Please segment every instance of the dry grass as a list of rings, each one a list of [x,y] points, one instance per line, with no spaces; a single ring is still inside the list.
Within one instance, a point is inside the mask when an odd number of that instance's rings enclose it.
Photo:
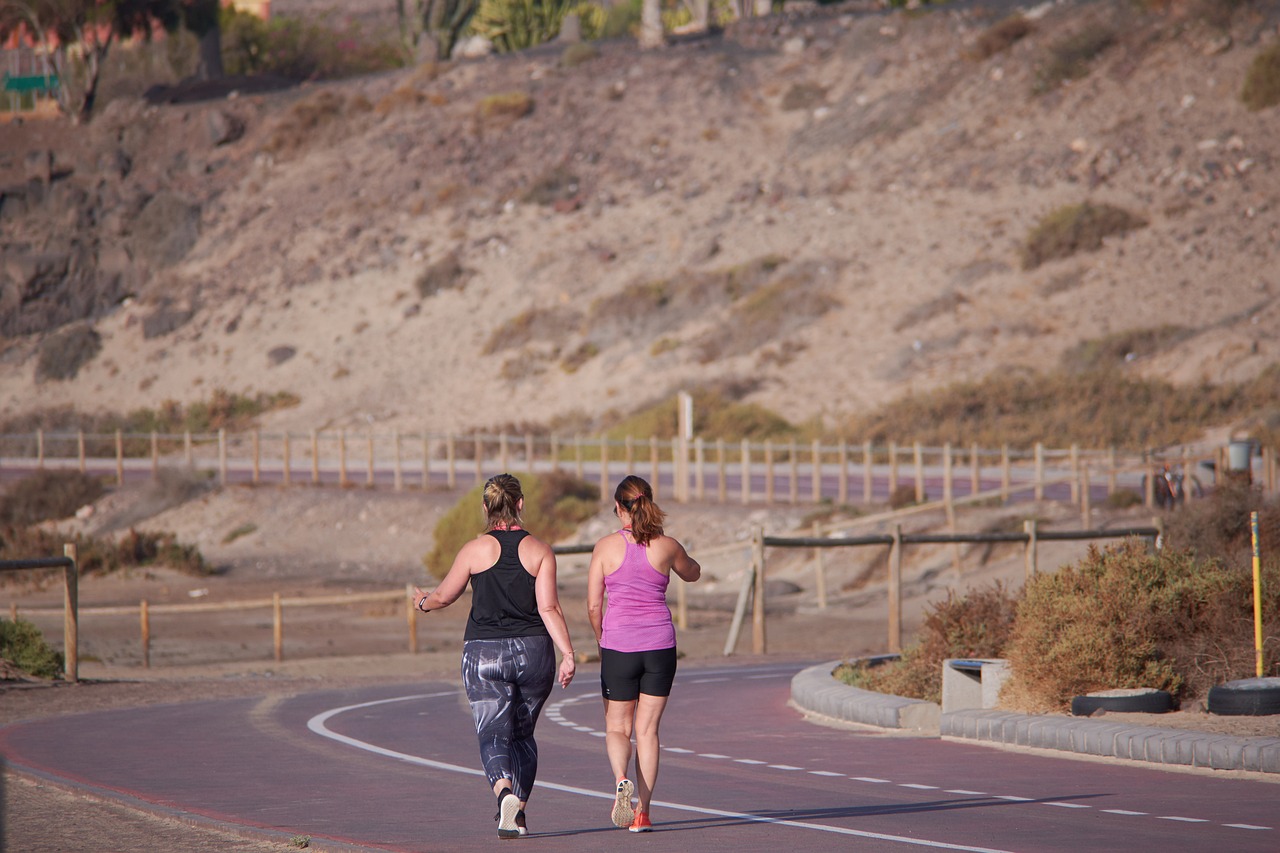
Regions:
[[[1053,43],[1048,50],[1048,54],[1037,70],[1033,93],[1039,95],[1051,91],[1067,81],[1076,80],[1087,76],[1091,69],[1093,61],[1117,40],[1117,35],[1110,27],[1100,24],[1092,24]]]
[[[347,120],[373,110],[375,106],[362,95],[345,96],[341,93],[328,89],[323,89],[295,103],[279,122],[264,146],[264,150],[275,155],[285,156],[297,153],[324,136],[332,127],[345,125]]]
[[[1033,32],[1035,28],[1032,22],[1018,12],[1001,20],[983,32],[974,45],[970,53],[971,59],[984,60],[1008,50],[1015,44]]]
[[[1280,104],[1280,44],[1272,44],[1259,52],[1250,65],[1240,95],[1241,102],[1251,111],[1258,111]]]
[[[1104,239],[1146,226],[1146,222],[1143,218],[1115,206],[1104,204],[1087,203],[1064,206],[1045,216],[1029,234],[1022,249],[1022,265],[1025,270],[1032,270],[1049,261],[1071,257],[1080,251],[1093,251],[1102,247]]]

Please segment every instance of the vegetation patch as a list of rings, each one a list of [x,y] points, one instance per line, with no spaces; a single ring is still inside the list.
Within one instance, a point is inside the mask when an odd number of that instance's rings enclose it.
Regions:
[[[74,379],[81,368],[91,361],[101,350],[101,339],[96,330],[87,323],[75,323],[45,337],[39,347],[35,372],[36,382],[42,382],[50,380],[59,381]]]
[[[546,474],[517,473],[524,495],[523,527],[543,541],[553,543],[573,533],[581,523],[600,510],[599,487],[567,474],[554,472]],[[447,574],[454,558],[464,544],[484,533],[484,518],[482,508],[483,484],[471,488],[437,523],[434,533],[435,547],[423,558],[423,564],[434,578],[441,579]]]
[[[250,522],[241,524],[226,534],[222,540],[222,544],[230,544],[238,539],[256,532],[258,528],[256,524]]]
[[[795,269],[761,286],[733,303],[728,322],[716,330],[705,335],[695,343],[700,359],[704,363],[723,358],[749,354],[822,316],[839,304],[837,299],[822,291],[818,264],[809,264]]]
[[[576,372],[579,368],[599,354],[599,347],[588,340],[576,348],[561,360],[561,367],[567,373],[571,374]]]
[[[1083,373],[1108,370],[1119,367],[1135,359],[1150,356],[1167,349],[1192,336],[1195,332],[1182,326],[1166,325],[1154,328],[1130,330],[1111,334],[1102,338],[1082,341],[1062,354],[1061,363],[1063,369],[1070,372]]]
[[[443,290],[450,289],[459,289],[464,285],[467,274],[456,253],[450,252],[449,254],[430,265],[418,276],[415,285],[420,298],[427,298]]]
[[[51,679],[59,676],[65,669],[65,660],[63,654],[49,646],[36,626],[22,619],[12,620],[0,618],[0,659],[10,662],[19,669],[32,676]]]
[[[740,390],[723,387],[706,387],[692,391],[695,434],[731,441],[746,439],[757,441],[795,437],[798,433],[796,427],[777,414],[759,405],[739,402]],[[661,440],[670,440],[676,436],[678,398],[674,395],[644,408],[607,427],[606,435],[613,440],[653,436]]]
[[[1116,33],[1107,26],[1096,24],[1086,27],[1053,43],[1049,48],[1047,57],[1037,69],[1033,91],[1037,95],[1051,91],[1066,81],[1081,79],[1089,74],[1093,61],[1116,41]]]
[[[564,166],[557,166],[540,175],[523,195],[522,199],[528,203],[550,206],[562,201],[567,201],[579,195],[581,184],[579,178]]]
[[[106,491],[101,479],[74,471],[52,470],[46,469],[24,478],[11,486],[0,497],[0,525],[7,526],[36,524],[48,520],[72,517],[79,508],[97,501]]]
[[[76,534],[69,539],[77,548],[77,564],[81,575],[93,573],[106,574],[118,571],[153,566],[165,566],[194,575],[209,575],[215,572],[195,546],[180,543],[174,533],[131,530],[115,541]],[[35,556],[61,556],[68,538],[65,534],[36,527],[9,527],[0,534],[0,559],[29,559]]]
[[[404,54],[390,34],[379,35],[366,32],[354,17],[335,24],[328,16],[282,16],[266,19],[223,5],[220,18],[223,68],[230,75],[269,75],[298,80],[331,80],[390,70],[404,66]]]
[[[572,43],[565,48],[560,57],[560,66],[566,68],[575,68],[600,57],[600,51],[595,45],[585,42]]]
[[[263,147],[266,152],[279,155],[290,155],[302,150],[310,144],[327,133],[331,127],[341,124],[345,126],[346,120],[373,110],[373,105],[362,95],[347,96],[334,90],[324,89],[295,103],[279,122]]]
[[[979,36],[970,53],[972,59],[981,61],[1006,51],[1019,41],[1034,31],[1034,24],[1022,15],[1016,13],[1001,20],[986,30]]]
[[[796,83],[791,86],[783,96],[780,103],[780,108],[784,111],[810,110],[822,105],[825,101],[826,91],[824,87],[813,83]]]
[[[1101,248],[1105,238],[1143,227],[1147,224],[1143,218],[1117,207],[1105,204],[1086,203],[1065,206],[1054,211],[1042,219],[1027,237],[1022,250],[1022,265],[1025,270],[1031,270],[1049,261],[1069,257],[1081,251],[1094,251]]]
[[[524,346],[538,340],[556,340],[562,338],[568,331],[575,330],[581,325],[581,316],[571,308],[554,306],[549,308],[538,307],[527,309],[494,329],[484,347],[483,354],[492,354]]]
[[[488,95],[481,99],[477,106],[477,116],[484,120],[504,119],[513,121],[531,114],[534,107],[534,100],[528,93],[521,91],[511,91]]]
[[[1280,42],[1269,46],[1260,51],[1251,63],[1246,75],[1240,94],[1241,101],[1250,111],[1258,111],[1280,104]]]

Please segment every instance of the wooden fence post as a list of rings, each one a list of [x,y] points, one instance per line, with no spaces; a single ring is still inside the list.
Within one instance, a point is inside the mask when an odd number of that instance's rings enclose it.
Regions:
[[[842,438],[839,443],[838,450],[839,480],[837,488],[837,501],[840,506],[847,506],[849,499],[849,462],[847,442]]]
[[[1081,526],[1084,531],[1090,529],[1091,517],[1091,503],[1089,470],[1087,465],[1081,467],[1080,472],[1080,490]]]
[[[981,490],[981,469],[979,448],[977,443],[972,443],[970,448],[971,478],[970,484],[971,488],[971,494],[978,494]]]
[[[888,652],[893,653],[900,653],[902,648],[902,632],[901,628],[902,606],[901,596],[902,580],[902,530],[900,524],[895,524],[892,533],[892,540],[889,563],[888,594]]]
[[[558,473],[560,465],[558,440],[556,435],[553,433],[549,435],[549,448],[550,464],[552,472]]]
[[[1025,559],[1025,575],[1028,582],[1035,576],[1038,570],[1037,559],[1038,542],[1037,533],[1037,521],[1034,519],[1024,520],[1024,530],[1028,537],[1026,546]]]
[[[534,437],[532,432],[527,432],[524,437],[525,449],[525,457],[527,470],[531,473],[535,472],[536,466]]]
[[[37,451],[37,470],[43,470],[44,466],[45,451],[44,446],[44,434],[43,429],[38,428],[36,431]]]
[[[888,486],[890,499],[898,487],[898,455],[895,441],[889,441],[887,450],[889,466],[888,479]]]
[[[815,587],[819,609],[826,609],[827,605],[823,548],[814,548]],[[822,526],[820,522],[813,522],[813,536],[819,539],[822,535]]]
[[[716,445],[717,457],[717,497],[720,504],[727,503],[727,468],[726,449],[724,439],[717,439]]]
[[[675,586],[677,603],[675,617],[676,626],[682,630],[687,629],[688,625],[688,584],[673,573],[672,580]]]
[[[1044,450],[1042,442],[1036,442],[1034,448],[1035,477],[1034,482],[1034,495],[1036,501],[1042,501],[1044,496]]]
[[[600,500],[605,503],[611,498],[611,492],[609,486],[609,461],[607,437],[601,434],[600,441],[600,463],[599,478]]]
[[[260,481],[260,433],[258,429],[254,429],[251,434],[252,472],[252,484],[258,485]]]
[[[87,459],[85,437],[82,429],[78,431],[77,449],[78,455],[78,466],[79,470],[82,474],[86,472],[87,468]]]
[[[1107,467],[1108,471],[1107,486],[1107,493],[1109,497],[1117,491],[1117,472],[1116,449],[1113,445],[1108,448],[1108,456]]]
[[[224,428],[219,428],[218,433],[219,479],[220,484],[224,486],[227,484],[228,476],[227,445],[226,436],[226,432]]]
[[[411,582],[406,584],[406,613],[409,636],[409,652],[415,655],[418,651],[417,610],[416,603],[413,597],[414,591],[414,586]]]
[[[574,441],[575,467],[575,473],[578,479],[584,479],[584,465],[582,444],[582,440],[580,436],[575,436]]]
[[[1078,445],[1074,443],[1070,445],[1069,454],[1071,477],[1070,487],[1071,495],[1071,502],[1078,505],[1080,501],[1079,482],[1079,452]]]
[[[124,465],[123,438],[122,431],[117,429],[115,433],[116,465],[116,477],[118,486],[123,486],[124,482]],[[220,440],[222,440],[223,457],[222,474],[221,482],[225,484],[226,477],[225,472],[225,434],[220,429]]]
[[[866,440],[863,445],[863,497],[864,503],[869,504],[873,501],[873,465],[874,461],[872,443]]]
[[[704,440],[700,435],[694,438],[694,463],[695,497],[700,502],[705,501],[705,455]]]
[[[765,615],[765,556],[763,527],[755,526],[752,536],[752,557],[754,580],[753,607],[753,653],[757,655],[767,654]]]
[[[1148,509],[1152,508],[1155,504],[1154,495],[1154,482],[1155,478],[1153,469],[1150,461],[1148,452],[1144,451],[1142,459],[1144,494],[1143,496],[1144,506]],[[1226,471],[1225,467],[1217,470]]]
[[[344,488],[348,485],[346,448],[345,429],[340,429],[339,434],[339,485]]]
[[[149,602],[145,599],[141,599],[139,608],[140,638],[142,664],[143,668],[150,668],[150,652],[151,636],[149,612]]]
[[[775,495],[775,476],[773,454],[772,440],[766,439],[764,443],[765,487],[765,499],[768,504],[773,504]]]
[[[474,440],[475,470],[475,483],[483,483],[485,479],[483,472],[483,454],[484,450],[482,437],[478,433]],[[581,471],[578,476],[581,478]]]
[[[624,445],[624,449],[625,469],[628,474],[635,470],[634,441],[632,436],[628,434],[625,438]]]
[[[792,505],[798,502],[798,449],[796,440],[793,436],[790,441],[789,452],[789,501]]]
[[[430,442],[428,433],[424,431],[421,438],[422,450],[422,469],[421,474],[423,491],[429,490],[430,486]]]
[[[312,484],[318,486],[320,482],[319,440],[318,431],[313,428],[310,432],[311,458],[311,480]]]
[[[658,438],[651,435],[649,444],[650,450],[650,481],[655,500],[659,497],[660,478],[660,468]]]
[[[751,478],[751,451],[749,439],[743,438],[741,444],[741,456],[740,460],[741,466],[741,502],[744,506],[750,504],[752,487]]]
[[[916,503],[922,503],[925,501],[927,492],[925,487],[922,448],[919,442],[913,443],[913,456],[915,476],[915,487]]]
[[[64,543],[64,557],[70,560],[71,565],[64,567],[64,670],[68,681],[74,683],[78,681],[78,557],[76,543]]]
[[[510,470],[509,461],[509,446],[508,437],[505,431],[500,433],[499,438],[499,466],[501,471],[506,472]]]
[[[949,531],[953,535],[957,533],[954,497],[954,464],[952,445],[948,441],[944,446],[944,457],[943,461],[944,475],[944,508]],[[958,575],[961,570],[962,559],[960,543],[952,543],[952,555],[953,571]]]
[[[273,593],[273,626],[274,656],[276,661],[279,662],[283,660],[283,617],[281,596],[279,592]]]
[[[403,486],[401,436],[398,428],[393,431],[393,456],[394,460],[393,483],[393,489],[398,492],[402,490]]]
[[[186,464],[189,469],[194,467],[193,449],[191,431],[185,430],[183,435],[184,453]]]
[[[812,502],[816,504],[821,502],[822,497],[821,488],[822,483],[821,456],[820,443],[818,439],[813,439],[811,447],[811,453],[813,473],[812,473],[811,496]]]
[[[1011,466],[1010,453],[1008,445],[1004,444],[1001,449],[1001,496],[1002,502],[1007,503],[1010,497],[1011,481]]]
[[[153,430],[150,434],[150,448],[151,470],[151,476],[153,480],[157,479],[159,475],[159,460],[158,433]]]
[[[282,442],[282,480],[285,487],[291,486],[291,451],[290,436],[287,430],[283,433]]]
[[[450,490],[455,490],[457,481],[456,478],[456,447],[455,438],[452,433],[447,433],[446,438],[447,478],[447,485]]]

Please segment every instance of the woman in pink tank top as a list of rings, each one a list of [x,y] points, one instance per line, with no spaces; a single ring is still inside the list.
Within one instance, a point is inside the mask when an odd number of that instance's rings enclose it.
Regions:
[[[663,534],[664,513],[653,500],[651,485],[637,476],[627,476],[615,490],[615,512],[624,527],[598,541],[592,553],[588,580],[588,613],[600,648],[602,693],[605,705],[606,749],[615,779],[615,800],[610,818],[616,826],[640,833],[652,829],[649,812],[659,761],[659,724],[669,696],[676,669],[676,635],[665,597],[671,571],[688,583],[700,578],[700,566],[677,540]],[[628,776],[635,734],[635,784]],[[632,806],[633,793],[639,802]]]

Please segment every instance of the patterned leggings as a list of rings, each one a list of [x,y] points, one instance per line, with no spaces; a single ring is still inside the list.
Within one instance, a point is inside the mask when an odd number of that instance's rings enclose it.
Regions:
[[[537,774],[538,755],[534,732],[536,722],[553,686],[555,671],[554,645],[548,635],[500,639],[474,639],[463,642],[462,680],[471,707],[477,732],[482,763],[491,788],[502,778],[511,780],[513,792],[521,801],[527,800]]]

